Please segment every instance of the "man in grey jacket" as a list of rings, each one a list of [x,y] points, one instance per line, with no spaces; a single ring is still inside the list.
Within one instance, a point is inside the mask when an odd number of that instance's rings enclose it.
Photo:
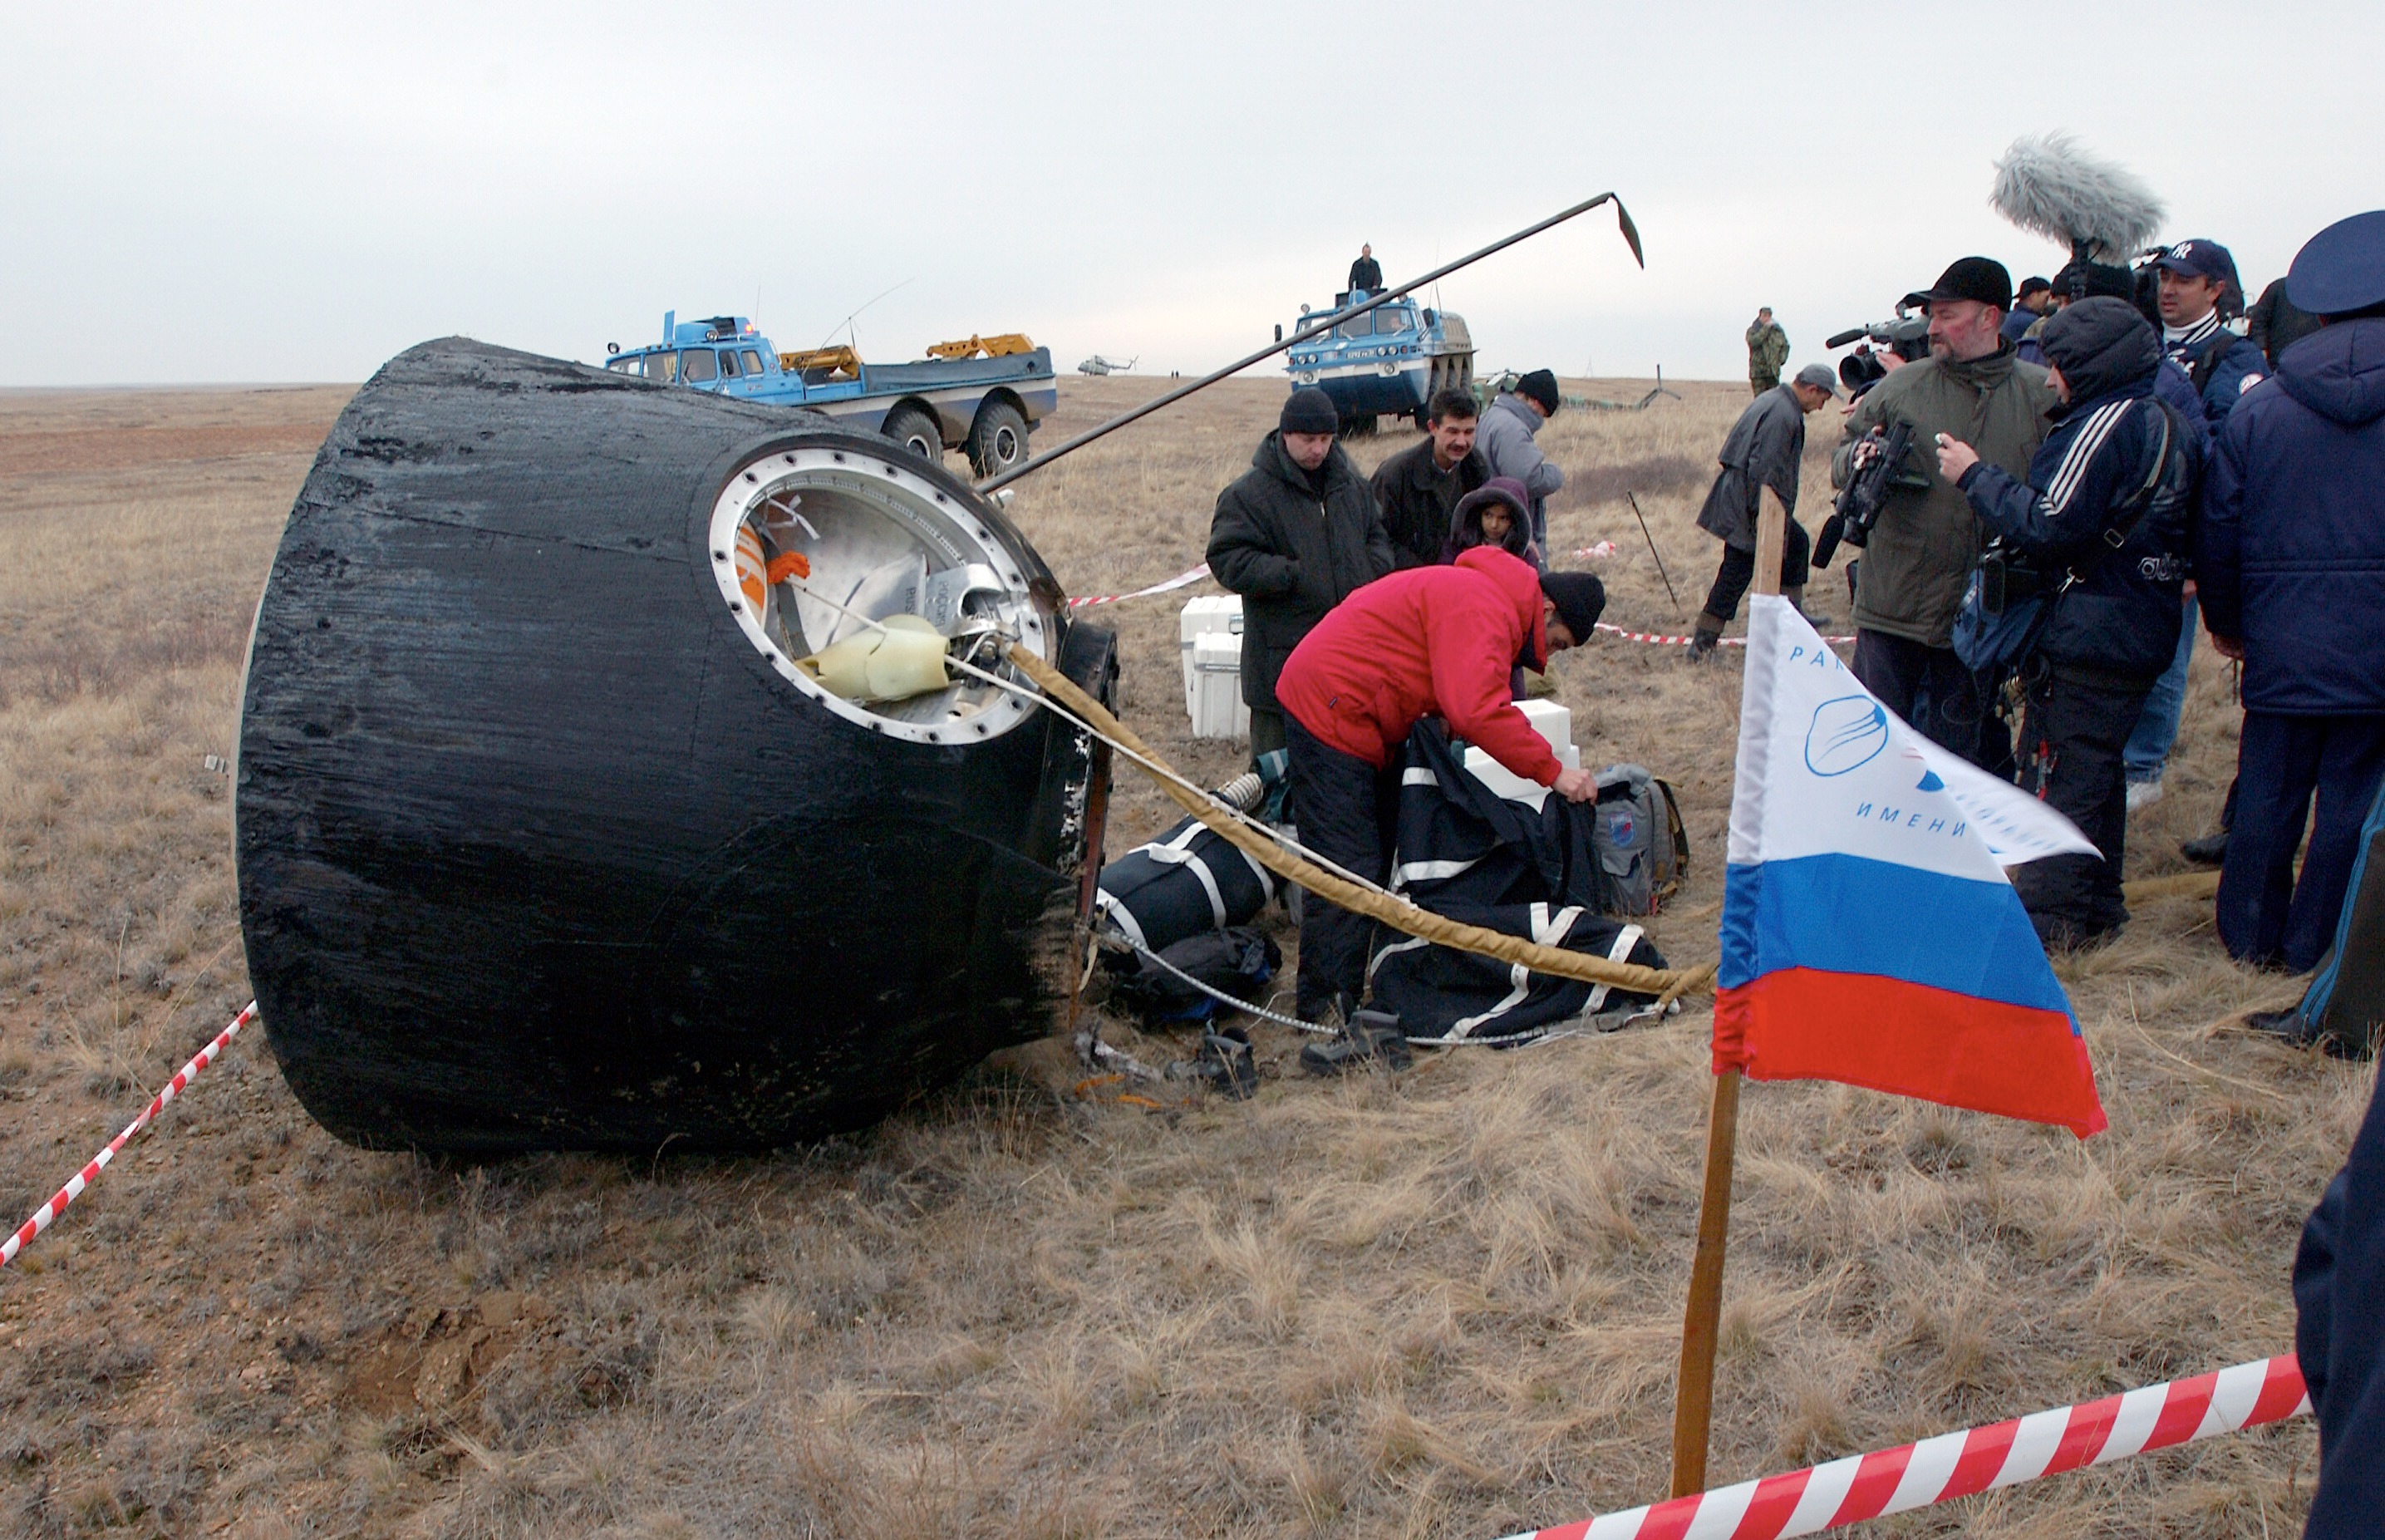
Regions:
[[[1392,570],[1395,556],[1369,486],[1334,439],[1340,421],[1331,399],[1313,385],[1292,393],[1280,413],[1279,429],[1261,441],[1248,471],[1219,494],[1205,558],[1218,582],[1245,600],[1241,678],[1243,697],[1252,711],[1251,744],[1254,759],[1286,745],[1286,728],[1274,689],[1285,660],[1315,624],[1354,590]]]
[[[1547,564],[1546,497],[1563,486],[1563,471],[1544,456],[1533,441],[1540,427],[1557,411],[1561,400],[1553,370],[1543,369],[1523,375],[1513,392],[1501,392],[1480,419],[1475,445],[1486,460],[1490,478],[1507,477],[1524,484],[1530,496],[1532,533],[1542,570]]]
[[[1827,365],[1807,364],[1790,383],[1763,392],[1743,410],[1718,454],[1719,470],[1698,517],[1699,526],[1724,540],[1726,550],[1703,611],[1697,620],[1688,657],[1702,661],[1713,653],[1754,577],[1760,491],[1768,486],[1779,496],[1788,518],[1780,563],[1781,594],[1803,612],[1811,540],[1794,517],[1805,433],[1804,418],[1838,394],[1836,376]]]
[[[2009,734],[1991,720],[1989,701],[1951,646],[1953,623],[1983,542],[1978,521],[1962,492],[1938,472],[1935,442],[1940,433],[1972,445],[1980,458],[2026,483],[2030,460],[2049,432],[2048,413],[2058,404],[2042,367],[2020,362],[2000,329],[2012,299],[2008,270],[1992,259],[1971,256],[1954,262],[1927,294],[1930,357],[1895,369],[1858,400],[1833,460],[1833,482],[1841,485],[1879,450],[1866,435],[1900,419],[1915,429],[1909,451],[1863,551],[1854,608],[1857,640],[1852,670],[1874,696],[1940,745],[1994,771],[2009,758]]]

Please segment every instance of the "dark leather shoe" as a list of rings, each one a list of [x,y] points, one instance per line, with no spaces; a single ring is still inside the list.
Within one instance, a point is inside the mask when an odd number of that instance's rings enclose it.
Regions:
[[[2223,829],[2214,833],[2183,842],[2180,847],[2182,855],[2190,861],[2204,867],[2217,867],[2223,864],[2229,839],[2228,830]]]

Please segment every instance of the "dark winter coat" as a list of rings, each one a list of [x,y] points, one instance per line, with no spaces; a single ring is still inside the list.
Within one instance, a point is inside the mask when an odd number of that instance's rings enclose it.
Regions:
[[[2275,375],[2239,401],[2216,444],[2195,545],[2195,570],[2205,622],[2214,634],[2241,641],[2245,653],[2241,696],[2245,709],[2297,716],[2385,715],[2385,319],[2331,323],[2285,350]]]
[[[2374,1096],[2343,1169],[2331,1181],[2304,1228],[2291,1274],[2297,1314],[2295,1349],[2318,1423],[2320,1463],[2304,1540],[2364,1540],[2377,1534],[2378,1516],[2385,1511],[2385,1099]]]
[[[2191,431],[2165,418],[2149,367],[2142,375],[2066,409],[2031,462],[2027,483],[1985,462],[1966,472],[1959,484],[1980,520],[2026,568],[2052,582],[2067,569],[2079,578],[2055,600],[2039,652],[2053,666],[2152,681],[2170,666],[2180,627],[2191,501],[2199,465]],[[2150,480],[2155,487],[2149,504],[2117,550],[2104,537]]]
[[[1348,272],[1347,286],[1352,293],[1377,291],[1384,286],[1381,269],[1378,261],[1370,257],[1362,257],[1354,260]]]
[[[1480,450],[1472,450],[1448,472],[1442,472],[1434,462],[1430,439],[1384,459],[1371,480],[1371,489],[1392,548],[1396,567],[1401,569],[1441,562],[1454,507],[1462,497],[1481,486],[1491,476],[1487,462]]]
[[[1719,470],[1698,517],[1699,526],[1739,550],[1754,550],[1761,487],[1769,486],[1779,495],[1789,516],[1794,517],[1805,431],[1805,415],[1790,385],[1779,385],[1760,394],[1741,414],[1718,453]]]
[[[1896,368],[1857,401],[1833,460],[1833,482],[1842,486],[1852,470],[1852,445],[1872,428],[1901,419],[1916,429],[1904,473],[1892,486],[1863,553],[1854,612],[1856,626],[1942,649],[1950,645],[1952,626],[1981,544],[1977,519],[1963,494],[1937,472],[1933,435],[1942,432],[1973,446],[1983,461],[2022,477],[2047,432],[2046,415],[2058,404],[2041,367],[2021,363],[2009,344],[1985,358],[1949,364],[1929,357]]]
[[[1206,555],[1211,572],[1223,586],[1243,597],[1244,622],[1242,678],[1243,698],[1253,708],[1274,708],[1276,681],[1287,657],[1317,620],[1356,589],[1393,570],[1393,553],[1371,492],[1338,443],[1320,468],[1323,494],[1281,447],[1280,432],[1269,432],[1253,457],[1253,469],[1219,494]]]

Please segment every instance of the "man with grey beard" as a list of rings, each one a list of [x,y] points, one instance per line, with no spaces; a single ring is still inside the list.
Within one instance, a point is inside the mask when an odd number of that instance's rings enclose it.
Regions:
[[[1953,625],[1982,544],[1979,523],[1962,492],[1939,472],[1934,445],[1939,434],[1970,444],[1979,458],[2025,482],[2031,458],[2049,432],[2047,414],[2058,404],[2042,367],[2020,362],[2001,330],[2013,298],[2008,270],[1990,258],[1969,256],[1952,264],[1929,291],[1911,297],[1928,308],[1930,357],[1894,369],[1858,400],[1833,460],[1833,481],[1840,486],[1879,452],[1867,434],[1900,419],[1913,425],[1911,445],[1864,548],[1854,611],[1857,638],[1852,670],[1881,703],[1943,746],[1993,771],[2006,767],[2010,737],[1992,717],[1979,682],[1951,647]]]

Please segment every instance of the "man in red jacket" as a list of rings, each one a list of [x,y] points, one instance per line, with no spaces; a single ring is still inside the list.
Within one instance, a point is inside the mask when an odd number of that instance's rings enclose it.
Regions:
[[[1454,564],[1397,571],[1355,591],[1313,628],[1287,658],[1276,692],[1286,715],[1291,795],[1303,845],[1349,871],[1379,884],[1387,879],[1396,821],[1401,747],[1418,719],[1439,714],[1455,736],[1479,747],[1510,770],[1579,803],[1596,796],[1595,778],[1582,770],[1565,770],[1511,699],[1510,680],[1517,664],[1542,670],[1551,655],[1587,641],[1604,607],[1604,590],[1594,575],[1577,572],[1542,572],[1501,549],[1478,546],[1460,553]],[[1318,1021],[1337,1008],[1346,1022],[1363,990],[1371,922],[1310,895],[1304,904],[1296,996],[1300,1018]]]

